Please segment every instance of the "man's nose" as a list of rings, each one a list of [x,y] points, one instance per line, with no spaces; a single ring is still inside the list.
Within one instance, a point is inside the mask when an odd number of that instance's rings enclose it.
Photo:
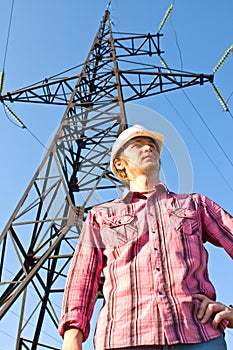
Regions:
[[[151,145],[147,145],[147,144],[143,146],[143,149],[146,151],[152,152],[152,146]]]

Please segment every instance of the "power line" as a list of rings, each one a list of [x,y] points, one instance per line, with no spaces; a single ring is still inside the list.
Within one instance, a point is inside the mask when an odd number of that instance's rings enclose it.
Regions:
[[[7,55],[9,42],[10,34],[12,23],[13,12],[14,6],[14,0],[12,0],[12,2],[10,16],[8,27],[7,36],[5,51],[4,55],[3,64],[2,72],[0,72],[0,94],[2,93],[4,85],[5,75],[5,68]]]
[[[225,156],[227,160],[230,164],[232,167],[233,165],[233,164],[231,160],[219,142],[216,137],[207,124],[201,114],[198,110],[197,108],[191,100],[185,91],[182,88],[182,91],[186,98],[192,106],[202,122],[205,126],[209,132],[211,136],[214,140]],[[160,56],[162,62],[165,67],[169,72],[170,70],[170,69],[165,60]],[[228,112],[230,112],[229,110],[228,108]]]
[[[191,100],[186,92],[182,89],[182,91],[186,98],[192,106],[202,122],[205,126],[216,143],[223,153],[230,164],[233,167],[233,163],[219,142],[216,137],[207,124],[201,114]],[[182,71],[183,69],[183,60],[181,48],[179,44],[177,32],[173,23],[172,19],[172,15],[171,13],[170,22],[171,20],[171,25],[175,35],[175,40],[177,48],[179,53],[181,68]],[[233,44],[225,53],[219,62],[216,67],[220,68],[220,67],[223,63],[228,55],[232,52]],[[166,63],[164,59],[161,58],[163,63],[168,70],[169,70],[169,68]],[[226,111],[230,113],[231,117],[232,115],[228,108],[227,107]],[[174,3],[173,1],[173,5],[174,7]]]
[[[233,193],[233,188],[229,182],[225,177],[224,175],[209,155],[206,150],[195,135],[192,130],[183,118],[179,112],[167,96],[165,94],[165,97],[167,101],[174,110],[179,117],[182,121],[193,137],[199,145],[203,151],[214,167],[219,174],[230,189]]]
[[[184,90],[182,90],[183,93],[192,106],[195,111],[200,119],[207,129],[216,143],[223,153],[231,165],[232,167],[233,165],[233,163],[219,142],[216,137],[207,124],[201,114],[198,110],[197,108],[193,103],[190,98]]]
[[[15,0],[12,0],[10,16],[8,27],[7,38],[5,51],[3,63],[3,72],[5,69],[5,67],[7,55],[9,42],[10,35],[12,23],[13,13],[14,8],[14,4]]]
[[[26,129],[41,146],[47,150],[47,148],[39,138],[29,129],[13,111],[4,103],[3,104],[4,108],[4,113],[8,120],[14,125],[23,129]],[[3,89],[4,80],[5,74],[5,68],[9,43],[10,35],[12,24],[13,15],[15,0],[12,0],[11,7],[9,22],[8,27],[6,44],[3,62],[3,69],[1,77],[1,84],[0,91],[4,90]],[[9,119],[8,113],[10,114],[15,121],[14,123],[10,118]]]
[[[15,113],[4,103],[3,102],[4,109],[3,107],[4,113],[7,118],[13,125],[18,127],[22,129],[26,129],[29,133],[45,150],[48,150],[44,143],[29,129]],[[10,114],[15,121],[15,122],[9,118],[8,113]]]
[[[172,14],[170,18],[171,26],[172,27],[175,37],[175,42],[178,50],[180,62],[181,71],[183,71],[183,60],[181,48],[179,44],[177,32],[173,23],[172,16]],[[175,0],[173,3],[173,7],[174,5]]]

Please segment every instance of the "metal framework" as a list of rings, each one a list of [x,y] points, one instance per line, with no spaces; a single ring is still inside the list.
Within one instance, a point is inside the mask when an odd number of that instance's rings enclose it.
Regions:
[[[36,172],[0,237],[1,254],[0,269],[2,294],[0,314],[4,321],[8,319],[10,311],[19,310],[18,330],[16,344],[16,349],[60,349],[61,341],[57,333],[57,327],[60,314],[61,303],[68,267],[78,240],[81,228],[87,212],[92,206],[115,198],[122,189],[121,185],[111,173],[108,166],[110,149],[117,135],[128,126],[124,106],[125,102],[131,101],[177,89],[213,81],[213,75],[186,73],[156,66],[152,63],[154,55],[159,57],[163,52],[160,48],[161,34],[129,35],[122,33],[120,37],[112,32],[110,14],[108,9],[105,13],[86,60],[77,74],[67,77],[45,79],[41,83],[1,95],[0,99],[4,104],[8,102],[25,102],[64,105],[66,109],[57,132],[39,168]],[[143,64],[138,62],[138,56],[143,56]],[[102,295],[100,290],[98,296]]]

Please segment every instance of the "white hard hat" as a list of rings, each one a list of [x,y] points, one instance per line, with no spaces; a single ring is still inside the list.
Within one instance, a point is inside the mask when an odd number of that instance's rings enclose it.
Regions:
[[[158,145],[158,149],[159,153],[161,153],[164,137],[161,133],[153,131],[150,131],[144,128],[143,126],[139,125],[135,125],[133,126],[128,128],[121,133],[116,140],[112,147],[110,163],[110,167],[113,173],[118,177],[119,177],[118,171],[117,170],[114,164],[114,161],[117,156],[127,143],[134,138],[139,137],[147,137],[152,139]]]

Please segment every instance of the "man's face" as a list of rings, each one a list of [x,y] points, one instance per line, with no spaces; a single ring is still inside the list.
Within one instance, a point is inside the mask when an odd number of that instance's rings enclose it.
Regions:
[[[140,173],[146,173],[149,171],[159,171],[159,158],[160,156],[156,145],[153,140],[147,137],[138,137],[129,141],[123,151],[121,156],[125,161],[125,168],[131,172],[137,169],[137,174],[140,169]]]

